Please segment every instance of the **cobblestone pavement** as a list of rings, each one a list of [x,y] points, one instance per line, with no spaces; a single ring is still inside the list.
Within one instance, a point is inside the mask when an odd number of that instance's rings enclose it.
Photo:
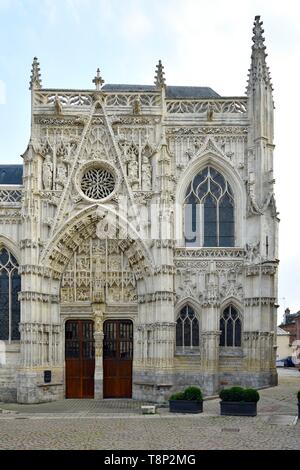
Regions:
[[[204,414],[186,415],[169,413],[167,408],[159,408],[157,415],[140,415],[140,403],[127,400],[98,402],[87,400],[68,400],[51,404],[35,405],[27,405],[27,412],[24,412],[24,405],[0,404],[3,411],[0,415],[0,449],[104,449],[108,450],[121,449],[167,450],[224,449],[300,449],[300,421],[296,425],[297,404],[296,391],[300,389],[300,373],[295,370],[280,370],[280,386],[260,391],[261,398],[258,408],[258,416],[253,418],[245,417],[229,417],[219,416],[219,399],[204,401]],[[100,411],[99,402],[102,407]]]

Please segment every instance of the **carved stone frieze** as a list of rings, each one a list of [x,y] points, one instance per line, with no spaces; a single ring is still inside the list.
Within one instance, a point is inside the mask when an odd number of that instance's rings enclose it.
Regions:
[[[252,297],[250,298],[246,298],[244,299],[246,307],[247,306],[254,306],[267,305],[274,306],[276,301],[277,300],[273,297]]]
[[[27,291],[21,291],[18,296],[20,301],[28,301],[45,302],[58,303],[59,299],[58,295],[48,294],[39,292]]]
[[[175,299],[175,294],[174,292],[166,291],[156,291],[158,292],[143,294],[138,296],[138,303],[147,303],[159,301],[174,301]]]
[[[85,121],[83,117],[73,117],[69,118],[65,117],[56,118],[40,116],[35,116],[34,119],[35,124],[38,124],[42,126],[56,126],[60,127],[63,126],[70,127],[77,126],[81,126],[85,123],[83,122]]]
[[[217,258],[239,258],[244,259],[245,255],[245,250],[238,248],[194,248],[196,249],[190,248],[177,248],[174,255],[176,259],[185,258],[208,258],[212,259]]]
[[[32,265],[26,264],[28,265],[21,265],[18,270],[18,271],[20,275],[25,274],[33,274],[46,278],[60,279],[61,275],[60,271],[56,271],[49,267],[42,266],[36,265]]]
[[[249,129],[245,126],[228,126],[224,127],[222,126],[218,127],[200,126],[194,127],[167,127],[166,132],[166,136],[183,136],[190,135],[194,136],[201,135],[228,135],[226,134],[233,135],[247,135]]]

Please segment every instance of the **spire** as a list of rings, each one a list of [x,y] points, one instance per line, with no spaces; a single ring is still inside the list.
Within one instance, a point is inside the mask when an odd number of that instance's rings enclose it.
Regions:
[[[32,65],[30,81],[30,85],[29,89],[31,90],[36,89],[41,89],[42,85],[42,83],[39,63],[37,57],[34,57]]]
[[[266,63],[266,59],[267,55],[265,51],[266,47],[264,43],[265,39],[263,35],[264,31],[262,27],[263,23],[260,19],[260,16],[255,16],[252,41],[253,41],[252,47],[251,62],[251,66],[249,70],[248,79],[247,94],[249,94],[254,87],[256,83],[264,82],[266,87],[270,87],[271,90],[273,90],[269,68]]]
[[[161,60],[159,60],[158,64],[156,67],[156,69],[155,82],[154,82],[157,89],[161,89],[165,87],[166,86],[165,79],[164,75],[165,75],[164,71],[164,67],[162,64]]]
[[[92,81],[95,84],[96,88],[97,91],[101,90],[103,83],[104,85],[104,80],[102,78],[100,74],[100,70],[98,67],[97,70],[96,75]]]

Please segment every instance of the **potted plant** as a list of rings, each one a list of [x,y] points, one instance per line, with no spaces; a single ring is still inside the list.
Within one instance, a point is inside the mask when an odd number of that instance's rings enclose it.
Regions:
[[[242,416],[257,416],[257,403],[259,400],[259,393],[254,389],[246,389],[239,387],[233,387],[231,388],[222,390],[219,395],[221,399],[220,405],[221,411],[221,415]]]
[[[300,420],[300,389],[297,393],[298,403],[298,417]]]
[[[201,390],[197,387],[191,386],[187,388],[182,392],[179,392],[172,395],[169,400],[169,412],[190,413],[199,413],[203,412],[203,398]]]

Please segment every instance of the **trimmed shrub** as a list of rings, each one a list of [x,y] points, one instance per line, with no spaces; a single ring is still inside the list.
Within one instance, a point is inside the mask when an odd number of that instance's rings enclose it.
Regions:
[[[203,400],[202,392],[201,392],[200,388],[192,386],[186,388],[183,392],[178,392],[170,396],[169,400],[184,400],[202,402]]]
[[[259,393],[254,389],[244,389],[241,387],[233,387],[231,388],[222,390],[219,395],[222,401],[233,402],[258,402],[260,397],[259,398]]]
[[[258,391],[254,389],[248,388],[250,389],[246,389],[243,391],[244,397],[243,401],[248,402],[258,402],[260,398]]]
[[[219,395],[222,400],[225,401],[230,401],[234,402],[243,401],[243,388],[241,387],[233,387],[231,388],[222,390]]]
[[[185,400],[191,400],[200,402],[203,401],[203,397],[200,388],[192,386],[186,388],[184,392]]]
[[[172,395],[171,394],[170,400],[185,400],[184,392],[178,392],[176,393]]]
[[[300,404],[300,389],[297,394],[298,401]]]

